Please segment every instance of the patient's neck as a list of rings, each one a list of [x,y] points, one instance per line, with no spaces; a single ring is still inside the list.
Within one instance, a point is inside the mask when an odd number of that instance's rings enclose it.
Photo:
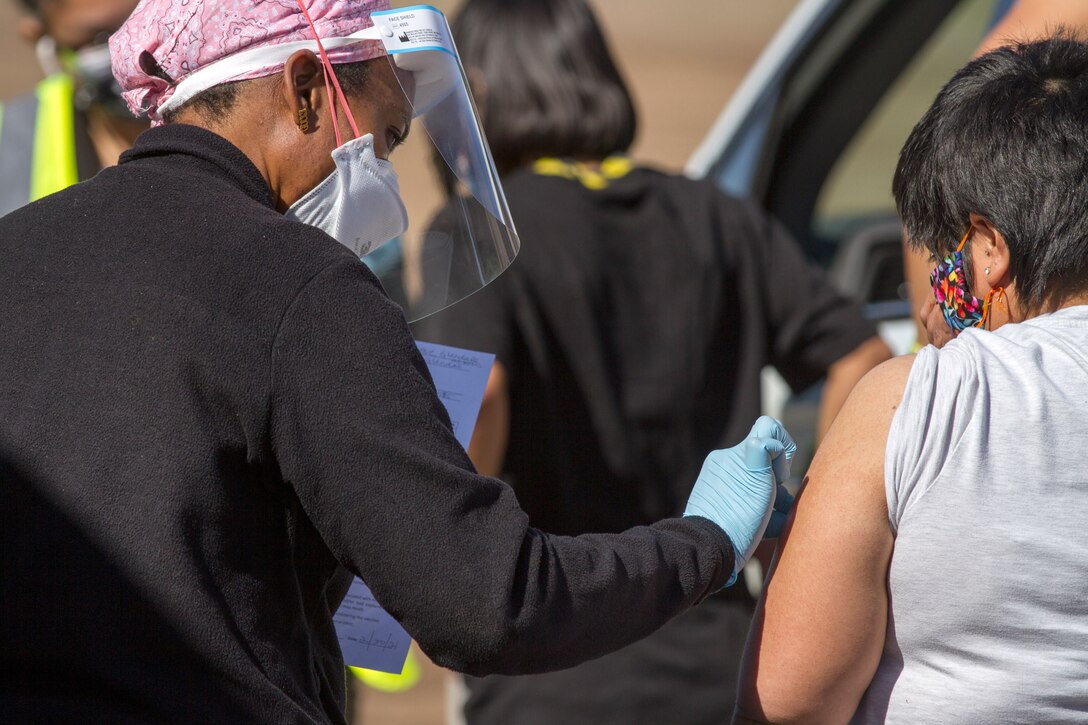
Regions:
[[[1042,302],[1033,308],[1026,310],[1025,319],[1076,306],[1088,305],[1088,291],[1081,283],[1075,286],[1068,284],[1049,285]]]

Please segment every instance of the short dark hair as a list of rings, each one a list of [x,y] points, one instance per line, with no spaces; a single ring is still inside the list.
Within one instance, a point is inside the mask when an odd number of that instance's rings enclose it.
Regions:
[[[1002,47],[974,60],[954,75],[912,132],[902,150],[893,183],[893,194],[910,243],[941,257],[953,249],[967,229],[971,212],[987,217],[1004,236],[1010,251],[1011,275],[1022,298],[1033,304],[1040,304],[1056,283],[1082,289],[1088,284],[1088,45],[1063,30],[1051,39]]]
[[[601,29],[588,5],[582,0],[466,0],[452,24],[453,36],[471,82],[481,81],[481,112],[488,141],[500,172],[510,171],[543,156],[595,159],[626,151],[635,138],[637,119],[632,98],[610,54]]]
[[[224,116],[232,110],[238,99],[240,88],[246,81],[235,81],[218,85],[199,93],[180,106],[163,113],[163,121],[168,124],[176,122],[177,116],[187,110],[194,111],[203,118],[210,119]],[[363,91],[369,79],[372,60],[335,65],[336,76],[345,94],[354,94]]]

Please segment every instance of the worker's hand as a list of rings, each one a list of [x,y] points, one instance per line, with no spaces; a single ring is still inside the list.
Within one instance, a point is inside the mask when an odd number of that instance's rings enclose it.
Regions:
[[[723,529],[733,544],[735,555],[734,571],[726,586],[733,584],[739,572],[751,557],[764,535],[777,536],[781,530],[794,499],[781,485],[789,477],[791,461],[796,451],[796,445],[783,426],[775,419],[765,416],[757,421],[746,440],[734,447],[709,453],[690,496],[684,515],[705,517]]]
[[[935,299],[931,296],[927,296],[919,313],[919,318],[926,331],[928,342],[939,349],[953,339],[952,331]]]

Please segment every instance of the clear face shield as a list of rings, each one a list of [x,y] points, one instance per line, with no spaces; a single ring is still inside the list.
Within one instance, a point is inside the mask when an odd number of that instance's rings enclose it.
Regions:
[[[366,246],[375,250],[362,258],[380,279],[389,295],[402,306],[409,321],[415,321],[453,304],[481,289],[503,272],[517,256],[520,245],[502,189],[446,18],[441,12],[427,5],[371,13],[372,26],[343,37],[324,37],[239,52],[198,71],[178,84],[171,98],[160,107],[160,112],[179,106],[203,90],[241,77],[250,72],[284,63],[291,54],[304,48],[320,53],[323,63],[334,72],[326,75],[330,103],[342,105],[356,138],[368,130],[357,128],[326,52],[359,43],[381,43],[413,112],[412,143],[421,138],[433,148],[430,153],[451,190],[451,200],[433,221],[409,209],[411,228],[408,236],[383,244],[386,239],[369,239]],[[341,151],[353,140],[341,131],[334,115],[333,122]],[[296,2],[312,28],[306,0]],[[353,212],[366,215],[367,202],[361,198]],[[371,169],[387,164],[371,160]],[[341,219],[353,217],[353,213],[336,215]],[[350,228],[340,236],[352,237]],[[349,194],[344,204],[353,205]]]
[[[430,6],[415,6],[373,13],[373,37],[381,40],[413,109],[414,123],[432,148],[430,153],[450,189],[450,201],[435,219],[423,221],[416,215],[416,223],[428,223],[428,227],[414,235],[414,244],[403,244],[398,260],[382,249],[364,258],[381,279],[387,291],[403,307],[409,320],[415,321],[464,299],[497,278],[516,258],[520,244],[445,15]]]

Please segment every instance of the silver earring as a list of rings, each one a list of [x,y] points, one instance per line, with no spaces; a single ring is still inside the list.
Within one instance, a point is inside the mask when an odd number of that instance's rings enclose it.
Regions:
[[[988,275],[990,271],[990,269],[989,268],[985,268],[984,271],[985,274]]]

